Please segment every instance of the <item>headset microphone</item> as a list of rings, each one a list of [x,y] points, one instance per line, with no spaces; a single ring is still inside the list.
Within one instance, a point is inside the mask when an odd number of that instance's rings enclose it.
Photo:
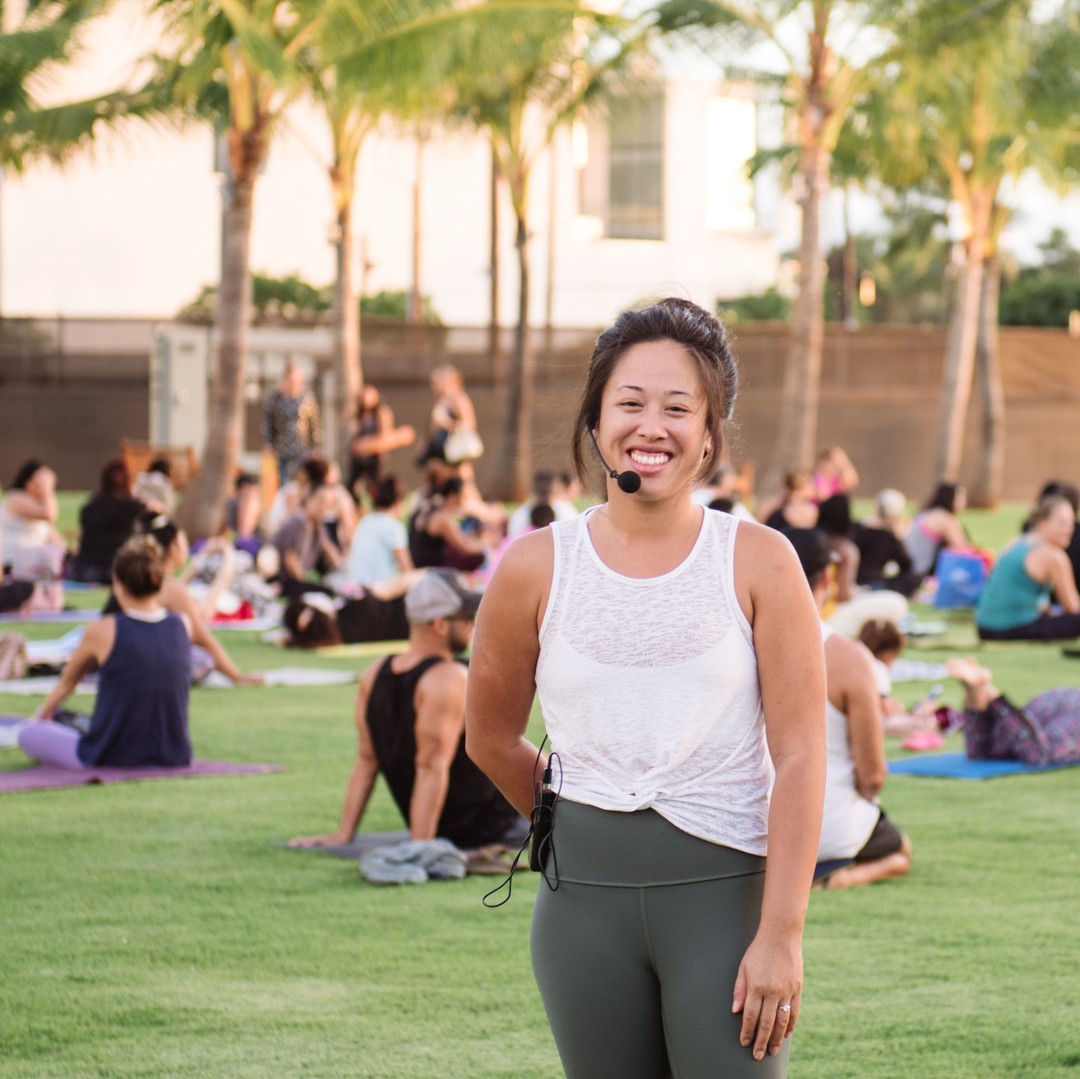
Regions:
[[[589,433],[597,455],[604,469],[611,478],[615,479],[619,488],[625,493],[632,494],[637,492],[641,485],[641,477],[637,472],[630,470],[620,473],[609,467],[600,450],[594,433],[590,431]]]

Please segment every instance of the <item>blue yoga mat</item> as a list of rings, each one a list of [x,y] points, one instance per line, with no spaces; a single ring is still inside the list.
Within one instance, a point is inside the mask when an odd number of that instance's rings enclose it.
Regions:
[[[888,762],[889,774],[899,774],[972,780],[980,780],[1009,775],[1044,772],[1079,765],[1080,761],[1076,761],[1037,766],[1013,760],[968,760],[964,754],[958,753],[936,754]]]

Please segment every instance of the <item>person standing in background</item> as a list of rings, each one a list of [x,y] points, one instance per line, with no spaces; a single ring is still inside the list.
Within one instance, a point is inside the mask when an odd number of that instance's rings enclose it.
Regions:
[[[278,388],[269,395],[264,405],[262,429],[262,441],[266,451],[273,454],[277,462],[279,482],[282,486],[305,454],[320,449],[322,442],[322,427],[319,407],[313,392],[305,387],[305,374],[297,367],[291,365],[286,368]]]

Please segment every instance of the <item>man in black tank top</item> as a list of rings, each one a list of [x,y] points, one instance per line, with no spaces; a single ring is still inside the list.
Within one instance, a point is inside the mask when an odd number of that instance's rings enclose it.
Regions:
[[[467,851],[494,843],[521,844],[529,825],[466,756],[464,745],[464,721],[467,667],[455,658],[468,647],[481,593],[468,589],[452,570],[429,570],[406,594],[406,612],[411,628],[406,652],[376,661],[361,678],[356,710],[359,753],[349,780],[339,830],[333,834],[294,838],[289,845],[300,847],[349,844],[355,836],[377,776],[382,772],[414,840],[447,839]]]

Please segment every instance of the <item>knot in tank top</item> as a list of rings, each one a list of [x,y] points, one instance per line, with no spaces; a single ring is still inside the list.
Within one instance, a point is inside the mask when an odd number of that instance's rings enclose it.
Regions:
[[[561,797],[607,810],[628,811],[651,808],[688,834],[754,854],[764,854],[772,769],[767,753],[752,631],[735,597],[733,558],[737,518],[706,509],[696,544],[682,564],[658,578],[626,578],[606,566],[593,547],[588,529],[591,511],[574,520],[553,524],[554,568],[551,592],[541,629],[536,681],[547,730],[562,767]]]

